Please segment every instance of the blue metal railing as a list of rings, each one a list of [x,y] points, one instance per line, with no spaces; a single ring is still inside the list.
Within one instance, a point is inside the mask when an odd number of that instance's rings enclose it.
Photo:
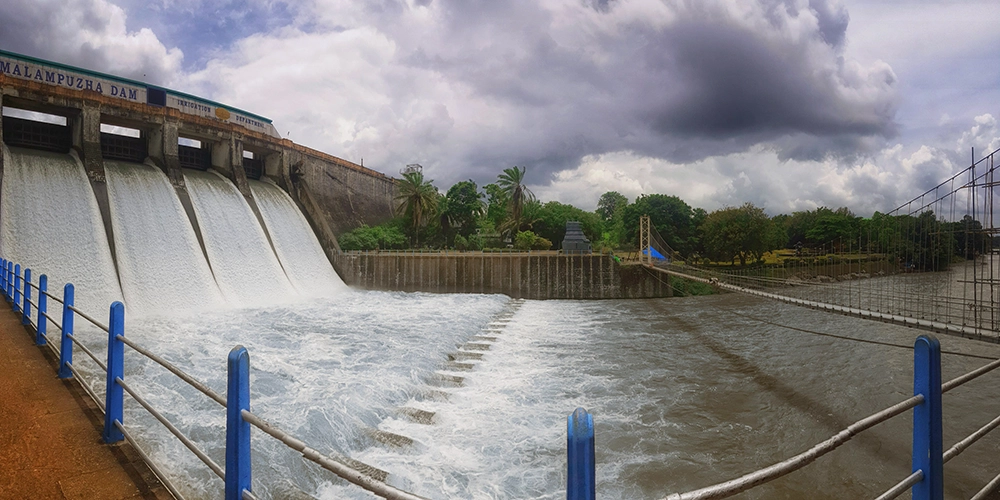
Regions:
[[[945,383],[941,383],[941,349],[939,341],[934,336],[920,335],[914,344],[914,396],[856,422],[830,438],[791,458],[732,480],[696,490],[668,495],[665,500],[698,500],[726,498],[753,488],[807,466],[815,460],[850,440],[856,435],[913,408],[912,474],[876,498],[880,500],[896,499],[910,489],[913,500],[943,500],[943,465],[1000,425],[1000,416],[994,419],[947,450],[943,450],[942,394],[1000,367],[1000,360],[996,360]],[[592,499],[596,496],[593,480],[593,425],[591,416],[579,408],[569,419],[569,473],[567,492],[567,499]],[[983,500],[1000,486],[1000,473],[981,489],[972,499]],[[578,441],[577,435],[588,436],[590,451],[586,452],[587,445]]]
[[[302,453],[304,457],[348,481],[385,498],[407,500],[418,500],[423,498],[392,487],[317,451],[296,438],[250,412],[249,371],[249,354],[243,346],[235,346],[229,354],[227,395],[223,397],[172,364],[125,337],[124,304],[116,301],[109,307],[109,323],[104,324],[75,307],[75,290],[73,284],[66,283],[61,299],[47,292],[47,275],[41,275],[37,285],[31,281],[31,271],[4,259],[0,259],[0,291],[16,312],[22,315],[22,323],[35,329],[36,343],[52,350],[59,359],[58,377],[66,379],[75,378],[105,414],[102,437],[106,443],[128,441],[175,498],[182,499],[182,495],[143,450],[123,423],[123,398],[126,393],[159,422],[223,481],[226,500],[253,500],[250,443],[250,425],[256,427],[293,449]],[[157,363],[225,408],[227,413],[225,464],[221,467],[130,386],[124,379],[125,346]],[[77,315],[108,334],[107,362],[102,362],[90,349],[75,339],[74,322]],[[73,364],[74,344],[90,357],[106,374],[105,398],[100,398]],[[62,304],[63,314],[61,324],[48,315],[48,298]],[[61,341],[58,350],[47,338],[48,324],[61,331]],[[32,301],[32,288],[38,291],[38,303]]]
[[[75,306],[75,290],[72,284],[65,284],[62,299],[47,292],[47,275],[39,275],[37,285],[32,280],[32,271],[0,258],[0,290],[15,312],[22,314],[22,323],[35,329],[36,344],[50,348],[59,358],[58,377],[66,379],[74,377],[105,413],[102,437],[108,443],[128,440],[175,498],[184,498],[142,449],[123,424],[123,397],[126,392],[224,481],[226,499],[253,499],[250,453],[250,425],[256,427],[325,469],[352,483],[385,498],[415,500],[423,497],[394,488],[310,447],[304,442],[250,412],[249,373],[249,354],[243,346],[235,346],[229,354],[227,394],[223,397],[175,366],[125,337],[124,306],[120,301],[110,305],[108,325],[104,325]],[[878,500],[894,499],[910,489],[915,500],[940,500],[943,496],[943,465],[1000,425],[999,416],[945,451],[942,444],[941,395],[999,367],[999,359],[945,383],[941,382],[939,341],[932,336],[919,336],[914,347],[914,396],[854,423],[832,437],[791,458],[733,480],[685,493],[668,495],[667,500],[719,499],[731,496],[800,469],[875,425],[914,409],[913,448],[913,473],[880,496]],[[124,350],[126,346],[157,363],[225,408],[227,413],[226,462],[221,467],[124,381]],[[595,500],[596,492],[593,417],[581,407],[567,418],[567,500]],[[80,316],[108,334],[107,363],[103,362],[74,337],[75,316]],[[107,375],[105,397],[99,398],[92,387],[81,377],[73,362],[74,344],[90,357]],[[1000,485],[999,474],[972,498],[981,500]],[[63,305],[61,323],[49,316],[48,298]],[[62,333],[59,349],[46,339],[49,323]],[[37,302],[33,301],[32,288],[38,292]]]

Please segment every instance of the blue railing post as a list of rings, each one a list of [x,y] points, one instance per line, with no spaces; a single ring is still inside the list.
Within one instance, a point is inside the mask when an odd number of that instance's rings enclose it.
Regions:
[[[582,408],[578,408],[568,417],[567,428],[567,446],[568,450],[567,461],[567,500],[595,500],[596,496],[595,478],[596,466],[594,448],[594,428],[592,415]]]
[[[62,379],[68,379],[74,377],[69,367],[73,362],[72,356],[73,348],[72,339],[74,327],[74,312],[70,309],[74,304],[74,287],[70,282],[64,285],[62,324],[60,351],[60,360],[59,364],[58,377]]]
[[[13,301],[14,287],[14,264],[9,260],[7,270],[7,284],[8,290],[7,295],[8,301]]]
[[[243,419],[242,410],[249,410],[249,354],[243,346],[239,345],[231,350],[228,357],[227,416],[225,479],[225,500],[241,500],[243,490],[251,491],[250,424]]]
[[[21,268],[20,264],[15,264],[14,269],[13,302],[13,308],[14,312],[20,312],[20,308],[21,294],[20,290],[21,286]]]
[[[29,267],[24,270],[24,283],[22,311],[23,311],[22,318],[22,325],[30,325],[31,306],[30,302],[31,296],[31,271]]]
[[[43,274],[39,276],[38,315],[37,313],[36,345],[44,345],[48,342],[46,336],[47,330],[47,320],[46,316],[47,312],[47,275]]]
[[[7,288],[6,284],[7,280],[7,259],[0,259],[0,290],[2,290],[3,295],[6,296],[7,292]]]
[[[924,401],[913,410],[913,428],[912,471],[923,470],[923,479],[911,488],[912,500],[943,500],[943,459],[940,346],[938,339],[930,335],[922,335],[917,338],[914,348],[914,394],[923,395]]]
[[[123,440],[124,436],[115,425],[115,421],[122,423],[123,403],[123,390],[118,380],[123,379],[124,373],[123,360],[124,344],[119,337],[124,337],[124,305],[116,300],[110,307],[110,314],[109,329],[105,415],[103,438],[105,443],[113,443]]]

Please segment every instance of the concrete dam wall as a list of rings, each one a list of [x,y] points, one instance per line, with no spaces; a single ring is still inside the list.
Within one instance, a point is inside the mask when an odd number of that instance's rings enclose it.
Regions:
[[[287,191],[305,214],[327,252],[337,252],[336,236],[363,224],[376,225],[392,218],[393,178],[354,163],[283,139],[267,118],[201,98],[105,74],[15,54],[0,50],[0,86],[4,115],[1,130],[6,144],[61,153],[75,152],[84,165],[108,227],[105,160],[155,164],[167,175],[189,213],[190,209],[183,171],[214,169],[231,180],[256,213],[260,214],[247,180],[266,178]],[[38,123],[15,115],[18,111],[44,114],[61,119],[62,123]],[[0,158],[0,180],[3,172],[3,162]],[[123,129],[133,135],[120,135]]]
[[[638,265],[621,265],[608,255],[583,255],[483,253],[413,254],[390,252],[352,252],[333,255],[334,266],[347,285],[374,290],[444,293],[500,293],[516,298],[541,299],[608,299],[670,297],[673,291],[666,281]]]

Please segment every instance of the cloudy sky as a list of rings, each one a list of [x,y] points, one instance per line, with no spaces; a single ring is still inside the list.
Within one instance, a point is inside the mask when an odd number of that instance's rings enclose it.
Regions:
[[[972,146],[980,153],[1000,148],[1000,2],[947,0],[371,0],[305,0],[286,3],[275,0],[36,0],[0,3],[0,48],[85,68],[122,75],[213,99],[271,118],[280,132],[295,141],[393,175],[407,163],[420,163],[442,191],[458,180],[492,181],[503,167],[526,166],[535,195],[593,210],[601,193],[614,189],[633,199],[643,193],[670,193],[707,210],[752,201],[773,214],[826,206],[849,206],[860,214],[888,210],[968,165]]]

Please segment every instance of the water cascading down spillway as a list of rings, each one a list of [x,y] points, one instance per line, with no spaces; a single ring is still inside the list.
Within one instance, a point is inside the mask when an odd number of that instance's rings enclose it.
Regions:
[[[251,189],[278,257],[288,278],[300,294],[307,296],[331,296],[346,290],[347,287],[333,269],[308,222],[296,206],[288,194],[275,185],[261,181],[250,181]]]
[[[184,177],[198,221],[208,258],[217,284],[230,304],[239,307],[257,307],[284,303],[294,298],[297,294],[273,252],[267,236],[246,200],[233,184],[223,177],[212,172],[185,171]]]
[[[73,283],[76,290],[76,305],[83,310],[97,312],[106,311],[111,302],[123,299],[97,201],[82,164],[75,154],[60,154],[8,147],[3,145],[4,170],[0,211],[0,253],[5,258],[34,270],[34,275],[47,274],[50,293],[61,296],[64,283]]]
[[[117,263],[126,304],[130,313],[161,315],[179,311],[194,312],[215,309],[223,306],[225,302],[199,244],[197,237],[175,191],[164,173],[154,166],[110,161],[106,161],[105,165]]]

